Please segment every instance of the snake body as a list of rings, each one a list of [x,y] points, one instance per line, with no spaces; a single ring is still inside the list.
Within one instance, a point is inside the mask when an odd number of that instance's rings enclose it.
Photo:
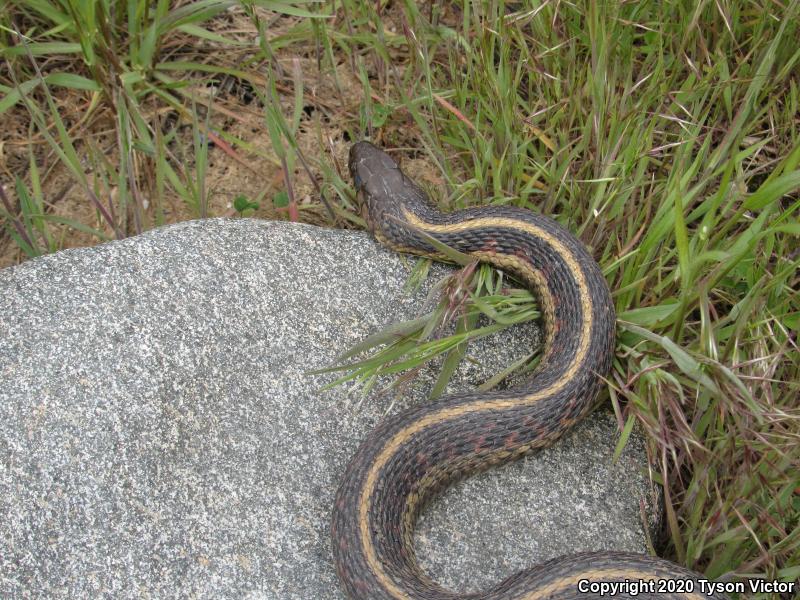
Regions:
[[[413,551],[413,529],[422,506],[445,487],[470,474],[513,459],[552,443],[590,411],[611,364],[615,340],[615,314],[608,286],[596,262],[577,239],[551,219],[517,207],[489,207],[442,213],[432,207],[425,193],[403,173],[393,159],[369,142],[359,142],[350,149],[349,166],[358,196],[365,207],[368,225],[379,242],[396,251],[440,258],[428,235],[459,251],[508,271],[530,287],[538,297],[544,318],[544,348],[539,366],[524,386],[503,391],[454,395],[388,417],[367,437],[348,466],[336,496],[332,522],[332,545],[337,573],[348,596],[355,600],[422,600],[489,599],[495,600],[594,597],[579,591],[579,581],[691,580],[691,589],[651,597],[723,598],[698,590],[698,575],[662,559],[627,553],[584,553],[558,558],[517,573],[486,592],[466,594],[445,590],[420,569]],[[645,598],[647,594],[629,595],[614,596]]]

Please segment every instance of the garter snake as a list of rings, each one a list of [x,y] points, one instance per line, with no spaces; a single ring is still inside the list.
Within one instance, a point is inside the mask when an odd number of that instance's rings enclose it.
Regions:
[[[614,597],[724,598],[699,589],[700,576],[660,558],[624,553],[583,553],[558,558],[513,575],[485,593],[465,594],[445,590],[422,571],[415,558],[412,543],[415,522],[423,505],[446,486],[467,475],[510,460],[552,443],[591,410],[611,363],[615,340],[615,314],[608,286],[596,262],[578,240],[551,219],[517,207],[476,208],[444,214],[433,208],[424,192],[402,172],[393,159],[369,142],[359,142],[350,149],[349,167],[359,199],[366,209],[368,225],[379,242],[396,251],[440,258],[430,238],[512,273],[538,295],[543,315],[545,337],[541,363],[524,386],[510,390],[450,396],[388,417],[367,437],[348,466],[336,496],[332,522],[332,546],[337,573],[348,596],[355,600],[417,600],[492,599],[496,600],[592,597],[597,595],[578,586],[582,579],[597,582],[653,581],[653,585],[671,585],[667,593],[618,595]]]

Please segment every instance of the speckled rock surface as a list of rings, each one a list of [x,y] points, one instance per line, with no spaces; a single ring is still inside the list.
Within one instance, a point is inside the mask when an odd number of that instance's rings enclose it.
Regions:
[[[341,599],[329,550],[328,526],[335,485],[358,443],[384,413],[421,400],[434,375],[425,372],[408,397],[377,396],[362,400],[344,387],[320,391],[332,376],[307,376],[306,371],[330,365],[337,354],[387,324],[416,316],[428,290],[409,295],[402,291],[411,263],[379,248],[365,234],[249,220],[180,223],[125,241],[46,256],[0,273],[0,598],[52,597]],[[479,587],[532,563],[567,552],[602,548],[645,551],[639,499],[652,503],[641,440],[635,437],[616,465],[610,464],[616,437],[613,418],[600,412],[552,449],[508,467],[492,471],[451,489],[424,514],[416,542],[424,564],[438,580],[463,590]],[[454,386],[468,389],[529,351],[536,330],[529,326],[473,345]],[[431,277],[441,277],[449,268],[436,266]]]

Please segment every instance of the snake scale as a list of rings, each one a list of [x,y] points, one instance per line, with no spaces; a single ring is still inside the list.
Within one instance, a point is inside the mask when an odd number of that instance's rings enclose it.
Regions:
[[[613,598],[726,598],[700,589],[701,576],[660,558],[619,552],[583,553],[556,558],[513,575],[491,589],[477,593],[458,593],[442,588],[418,567],[413,548],[414,527],[421,508],[445,487],[470,474],[509,461],[554,442],[592,409],[612,360],[615,342],[615,313],[608,286],[596,262],[576,238],[551,219],[521,208],[496,206],[441,213],[431,205],[425,192],[406,176],[390,156],[365,140],[352,146],[348,163],[359,199],[366,210],[368,226],[379,242],[396,251],[443,259],[426,236],[514,275],[537,295],[543,314],[544,346],[539,366],[525,385],[510,390],[453,395],[388,417],[368,436],[350,462],[336,496],[332,522],[332,546],[337,572],[346,594],[354,600],[523,600],[597,597],[597,592],[586,591],[586,582],[644,581],[663,586],[651,594],[628,588]]]

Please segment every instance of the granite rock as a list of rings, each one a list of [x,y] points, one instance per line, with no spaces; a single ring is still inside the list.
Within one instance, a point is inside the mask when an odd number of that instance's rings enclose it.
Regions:
[[[432,284],[452,269],[437,265],[422,288],[410,294],[403,289],[414,261],[381,249],[366,234],[255,220],[206,220],[171,225],[128,240],[52,254],[0,272],[0,598],[46,597],[343,599],[331,561],[329,523],[333,495],[349,456],[383,414],[423,401],[436,375],[427,369],[404,394],[378,393],[364,398],[348,386],[322,389],[334,376],[307,374],[335,362],[336,355],[387,324],[419,315]],[[642,439],[634,435],[617,463],[611,461],[617,436],[614,418],[601,410],[551,449],[454,486],[423,515],[416,539],[421,561],[436,579],[461,590],[476,589],[535,562],[569,552],[598,549],[646,551],[640,504],[654,505]],[[529,324],[472,344],[451,388],[470,389],[530,350],[537,330]]]

